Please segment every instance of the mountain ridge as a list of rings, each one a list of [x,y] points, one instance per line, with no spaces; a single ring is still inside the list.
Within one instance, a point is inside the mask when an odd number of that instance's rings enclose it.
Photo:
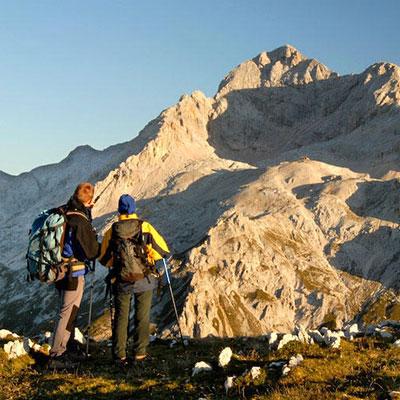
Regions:
[[[361,310],[368,309],[368,299],[396,288],[397,249],[400,241],[392,196],[385,195],[396,185],[400,163],[400,112],[399,67],[385,63],[375,63],[360,74],[339,76],[320,63],[304,56],[292,46],[284,46],[271,52],[264,52],[233,69],[224,79],[214,97],[209,98],[199,91],[186,95],[147,124],[137,138],[113,148],[107,160],[91,159],[95,164],[89,172],[80,161],[75,166],[84,173],[81,178],[94,178],[96,193],[103,193],[94,210],[95,224],[100,235],[116,218],[116,204],[120,194],[129,193],[137,198],[140,215],[153,223],[167,239],[177,256],[172,262],[174,281],[183,332],[195,337],[261,334],[273,329],[283,332],[292,329],[297,323],[311,328],[329,321],[339,326],[352,319],[362,318]],[[0,249],[7,267],[23,272],[24,231],[35,213],[56,199],[45,191],[52,183],[44,174],[38,178],[43,187],[20,203],[10,200],[13,196],[0,195],[5,211],[0,209],[0,220],[4,227],[0,235]],[[165,290],[155,304],[153,316],[162,331],[168,332],[175,329],[168,303],[168,294]],[[0,317],[5,318],[6,310],[19,305],[20,312],[28,313],[28,307],[18,303],[16,283],[8,288],[0,312]],[[31,312],[24,324],[47,324],[37,305],[36,316]],[[76,181],[58,186],[60,200],[69,196]],[[29,203],[29,208],[14,220],[7,219],[8,212]],[[95,294],[97,314],[102,301],[102,292],[98,289]],[[105,270],[100,269],[96,278],[100,289]],[[57,178],[68,179],[67,169],[61,168]],[[41,288],[43,302],[50,302],[50,294]],[[29,295],[35,290],[31,287],[22,289]],[[377,274],[370,276],[371,265]],[[73,156],[88,149],[80,148]]]

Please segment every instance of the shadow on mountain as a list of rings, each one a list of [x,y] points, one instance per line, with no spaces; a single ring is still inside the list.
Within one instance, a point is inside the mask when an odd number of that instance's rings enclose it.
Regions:
[[[346,201],[351,210],[360,217],[373,217],[382,220],[398,223],[400,222],[400,181],[397,179],[393,179],[389,181],[379,181],[361,182],[357,184],[358,190],[350,197]]]
[[[374,91],[383,84],[376,78],[364,84],[362,75],[350,75],[313,82],[308,84],[280,87],[267,87],[236,90],[229,93],[217,104],[216,109],[226,110],[208,123],[209,141],[220,157],[249,163],[255,165],[272,165],[287,160],[294,160],[307,156],[313,159],[358,171],[381,176],[393,167],[394,161],[390,154],[395,152],[395,148],[400,148],[400,131],[398,124],[400,117],[400,107],[395,105],[377,106]],[[389,154],[388,161],[385,165],[385,154]],[[346,138],[356,133],[354,140]]]
[[[295,195],[297,199],[305,199],[305,205],[308,209],[312,210],[316,206],[322,192],[324,188],[326,183],[335,179],[336,178],[328,176],[326,177],[322,177],[323,182],[312,184],[301,185],[294,188],[292,190]]]
[[[380,282],[386,288],[398,291],[400,287],[400,282],[397,277],[400,266],[400,233],[398,229],[390,226],[380,226],[378,230],[370,231],[367,225],[355,238],[342,244],[330,262],[334,267],[364,279]],[[388,181],[381,181],[361,182],[357,184],[358,188],[346,201],[352,212],[363,218],[370,217],[398,224],[399,218],[400,182],[396,179]],[[329,254],[329,245],[325,252]]]
[[[338,269],[367,280],[379,282],[387,289],[393,289],[397,291],[400,289],[400,282],[398,278],[398,272],[400,268],[400,232],[387,226],[383,226],[371,233],[367,231],[361,233],[352,240],[346,242],[341,245],[335,256],[329,259],[331,265]]]
[[[218,170],[193,182],[182,191],[174,192],[175,181],[176,177],[171,180],[161,194],[149,199],[137,200],[139,217],[147,220],[154,225],[167,241],[173,254],[184,252],[204,240],[209,230],[223,213],[232,206],[229,201],[233,196],[239,193],[242,187],[257,179],[265,171],[262,169],[247,169],[234,171],[224,170]],[[100,226],[107,221],[111,223],[116,213],[110,213],[95,219],[95,225]]]
[[[339,245],[332,240],[325,248],[323,252],[327,255],[334,253],[333,257],[328,258],[331,265],[337,269],[366,280],[378,282],[382,284],[385,289],[392,289],[396,291],[400,290],[400,282],[397,278],[400,265],[400,233],[398,229],[390,226],[382,226],[373,232],[366,223],[363,230],[354,238]],[[384,221],[399,223],[399,217],[400,185],[397,179],[387,181],[357,182],[357,190],[345,201],[351,211],[362,218],[372,217]],[[311,210],[315,208],[327,183],[341,178],[328,176],[322,178],[324,182],[296,187],[293,191],[297,198],[305,200],[305,206]]]

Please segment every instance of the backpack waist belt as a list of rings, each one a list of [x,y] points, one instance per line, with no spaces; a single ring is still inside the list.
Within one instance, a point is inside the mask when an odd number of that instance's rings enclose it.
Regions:
[[[76,271],[81,270],[86,268],[86,264],[83,262],[76,260],[78,259],[72,258],[64,258],[64,265],[71,269],[72,271]]]
[[[86,266],[84,263],[78,263],[80,264],[75,264],[71,265],[71,271],[74,272],[78,271],[83,270],[87,267]]]

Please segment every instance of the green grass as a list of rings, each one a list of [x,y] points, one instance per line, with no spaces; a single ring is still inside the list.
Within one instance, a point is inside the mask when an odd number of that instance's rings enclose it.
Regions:
[[[111,361],[110,350],[102,344],[93,345],[93,358],[84,362],[77,370],[69,373],[65,371],[56,372],[44,370],[41,361],[26,357],[11,362],[6,360],[4,352],[0,351],[0,400],[41,399],[45,400],[100,399],[197,399],[201,397],[208,399],[226,399],[224,383],[227,376],[237,375],[236,386],[229,392],[229,399],[272,399],[276,400],[291,399],[386,399],[390,391],[400,388],[400,350],[376,339],[364,338],[351,342],[342,341],[341,350],[336,350],[293,342],[276,352],[269,353],[264,338],[246,338],[224,339],[209,338],[190,342],[190,346],[185,350],[179,346],[170,349],[168,343],[158,342],[150,346],[151,360],[124,370],[115,367]],[[300,352],[305,361],[285,378],[265,367],[270,361],[285,360]],[[218,367],[218,354],[226,346],[230,346],[235,354],[231,362],[225,369]],[[214,371],[191,377],[191,372],[195,363],[201,360],[212,364]],[[262,366],[262,375],[254,382],[247,376],[240,376],[253,366]]]

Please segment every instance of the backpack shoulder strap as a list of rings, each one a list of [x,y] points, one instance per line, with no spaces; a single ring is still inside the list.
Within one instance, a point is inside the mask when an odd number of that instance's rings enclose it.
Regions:
[[[65,213],[67,216],[71,215],[77,215],[82,217],[88,221],[89,221],[89,219],[84,213],[77,211],[68,211]]]

